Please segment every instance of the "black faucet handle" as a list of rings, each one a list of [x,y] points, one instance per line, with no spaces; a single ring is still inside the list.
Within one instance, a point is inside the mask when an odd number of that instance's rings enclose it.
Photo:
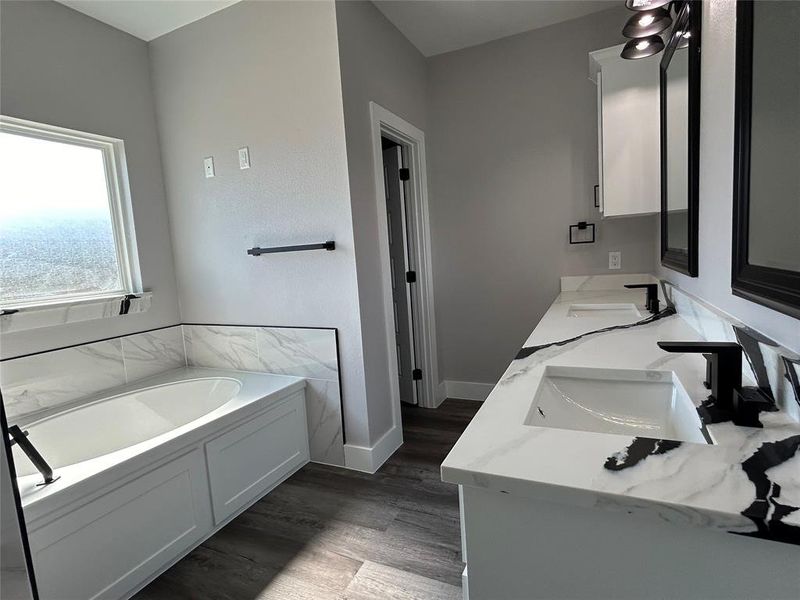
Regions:
[[[645,283],[643,284],[625,284],[624,287],[630,289],[642,289],[653,290],[657,290],[658,284],[656,283]]]
[[[734,413],[733,422],[737,425],[751,427],[763,427],[759,417],[759,413],[764,410],[768,411],[775,410],[775,403],[759,388],[752,387],[734,390],[733,399],[733,409]]]
[[[657,343],[660,348],[668,352],[688,353],[723,354],[727,355],[741,353],[742,347],[736,342],[682,341],[661,341]]]

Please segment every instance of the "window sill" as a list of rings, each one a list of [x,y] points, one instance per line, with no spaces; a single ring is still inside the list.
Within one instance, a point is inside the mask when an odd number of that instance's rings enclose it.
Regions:
[[[0,333],[6,333],[60,325],[76,322],[116,317],[131,314],[146,312],[150,308],[152,300],[152,292],[143,292],[130,299],[129,305],[125,306],[126,296],[119,295],[77,300],[19,308],[16,312],[0,315]]]

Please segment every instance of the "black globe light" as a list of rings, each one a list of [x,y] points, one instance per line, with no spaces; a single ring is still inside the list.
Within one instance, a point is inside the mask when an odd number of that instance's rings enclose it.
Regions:
[[[640,12],[634,15],[628,20],[623,29],[622,34],[627,38],[642,38],[657,34],[668,28],[672,24],[672,19],[666,9],[662,8],[658,8],[653,10]]]
[[[646,11],[662,7],[670,3],[671,0],[626,0],[625,4],[629,10],[638,11]]]
[[[656,35],[652,35],[647,37],[638,39],[633,39],[627,42],[620,55],[623,59],[639,59],[648,57],[659,53],[664,47],[664,43],[660,36]]]

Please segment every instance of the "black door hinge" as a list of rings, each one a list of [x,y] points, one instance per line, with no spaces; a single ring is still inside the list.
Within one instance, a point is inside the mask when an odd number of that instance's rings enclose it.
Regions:
[[[415,283],[417,280],[417,275],[415,271],[407,271],[406,274],[406,279],[407,283]]]
[[[400,168],[399,171],[399,177],[401,181],[406,181],[410,180],[410,169],[406,168]]]
[[[422,380],[422,370],[418,368],[412,370],[412,380],[417,381]]]

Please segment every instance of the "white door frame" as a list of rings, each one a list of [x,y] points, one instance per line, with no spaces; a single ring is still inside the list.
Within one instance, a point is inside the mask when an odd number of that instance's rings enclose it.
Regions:
[[[423,369],[423,378],[418,399],[420,406],[434,408],[442,401],[437,395],[439,385],[432,271],[431,244],[428,202],[425,145],[425,137],[422,131],[374,102],[370,102],[370,113],[373,154],[373,167],[377,213],[384,313],[387,343],[387,354],[394,425],[401,428],[401,406],[397,367],[397,355],[393,316],[391,275],[381,137],[386,137],[405,146],[408,151],[408,161],[412,176],[406,191],[407,217],[412,220],[411,244],[416,260],[417,278],[415,300],[419,308],[414,312],[419,316],[416,330],[421,338],[415,341],[417,366]]]

